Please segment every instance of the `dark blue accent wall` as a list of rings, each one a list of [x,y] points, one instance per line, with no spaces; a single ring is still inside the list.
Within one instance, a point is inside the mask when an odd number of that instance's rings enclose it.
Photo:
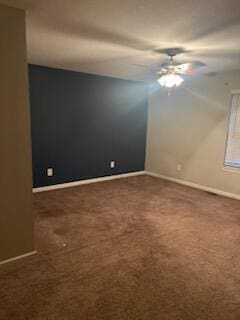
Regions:
[[[29,65],[29,72],[31,116],[32,135],[33,179],[34,187],[49,185],[136,171],[144,170],[147,119],[148,89],[144,83],[94,75],[39,66]],[[47,177],[47,167],[54,168],[54,177]],[[110,169],[110,161],[116,161],[115,169]]]

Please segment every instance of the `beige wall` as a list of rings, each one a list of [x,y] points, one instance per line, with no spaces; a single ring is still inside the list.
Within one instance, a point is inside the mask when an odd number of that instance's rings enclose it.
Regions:
[[[146,170],[171,177],[233,193],[240,194],[240,173],[228,171],[223,169],[227,124],[231,90],[235,90],[240,89],[240,71],[219,74],[215,77],[192,77],[185,81],[183,86],[176,89],[169,98],[166,91],[158,86],[151,88],[149,110],[146,159]],[[183,169],[179,172],[177,171],[177,164],[181,164]]]
[[[0,5],[0,37],[1,41],[0,60],[0,171],[0,261],[33,251],[33,220],[31,208],[32,196],[31,189],[32,185],[31,168],[30,120],[29,117],[29,107],[27,81],[26,47],[25,34],[25,15],[23,11],[6,7]]]

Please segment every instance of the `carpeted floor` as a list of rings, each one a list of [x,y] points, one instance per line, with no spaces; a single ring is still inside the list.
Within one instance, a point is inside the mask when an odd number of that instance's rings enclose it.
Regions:
[[[0,319],[9,320],[148,320],[240,320],[240,201],[225,198],[147,176],[139,176],[130,178],[41,193],[34,195],[34,204],[36,219],[36,243],[38,254],[20,261],[0,267]]]

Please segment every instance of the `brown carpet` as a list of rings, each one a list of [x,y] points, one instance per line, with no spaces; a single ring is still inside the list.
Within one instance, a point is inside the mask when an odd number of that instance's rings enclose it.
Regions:
[[[9,320],[100,320],[155,320],[227,320],[240,319],[240,202],[146,176],[129,178],[43,193],[34,195],[36,222],[36,243],[38,254],[20,261],[0,267],[0,319]]]

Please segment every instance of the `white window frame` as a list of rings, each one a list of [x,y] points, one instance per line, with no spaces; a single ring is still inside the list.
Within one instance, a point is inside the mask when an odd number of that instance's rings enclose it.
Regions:
[[[230,104],[228,114],[227,128],[227,132],[225,142],[225,148],[223,164],[223,169],[229,171],[235,172],[236,173],[240,173],[240,166],[228,165],[225,162],[226,157],[227,149],[229,134],[229,130],[230,122],[232,107],[232,101],[233,95],[240,95],[240,90],[233,90],[231,91]]]

